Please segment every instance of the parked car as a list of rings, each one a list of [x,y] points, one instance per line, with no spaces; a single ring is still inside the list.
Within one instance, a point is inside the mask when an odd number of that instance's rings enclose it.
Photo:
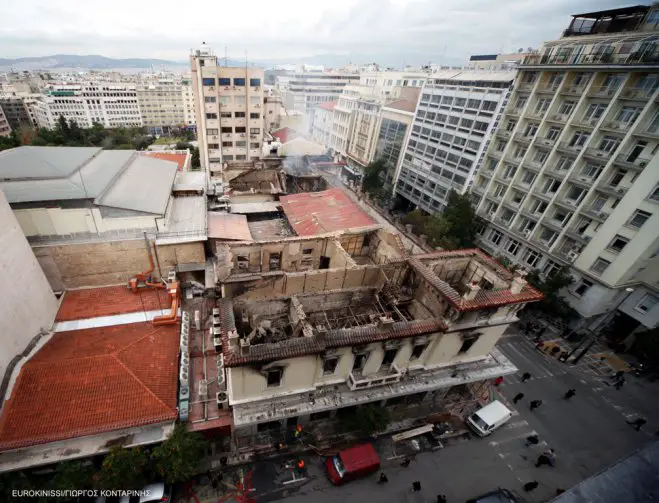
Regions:
[[[334,485],[339,485],[355,479],[364,477],[377,471],[380,467],[380,459],[378,454],[372,444],[368,443],[354,446],[341,451],[336,455],[326,459],[325,463],[327,476]]]

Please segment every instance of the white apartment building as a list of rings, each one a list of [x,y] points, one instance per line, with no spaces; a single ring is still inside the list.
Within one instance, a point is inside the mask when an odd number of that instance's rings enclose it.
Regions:
[[[515,73],[511,71],[490,72],[469,70],[465,71],[444,70],[435,73],[425,82],[412,127],[396,177],[395,194],[413,205],[431,213],[443,210],[449,191],[453,189],[460,193],[466,192],[479,168],[493,132],[496,128],[510,95]]]
[[[0,106],[0,136],[9,136],[11,133],[12,129],[6,117],[2,108]]]
[[[184,109],[184,122],[186,126],[194,126],[196,122],[194,104],[194,94],[192,86],[192,82],[189,78],[185,78],[181,80],[181,97],[183,101]]]
[[[158,78],[160,79],[152,79],[141,82],[137,85],[137,97],[143,125],[156,134],[161,134],[172,126],[180,127],[186,123],[186,104],[184,100],[184,87],[180,80],[168,78],[168,79]]]
[[[283,103],[287,110],[297,110],[306,113],[319,104],[337,100],[346,85],[359,83],[360,77],[358,73],[351,71],[336,70],[330,71],[319,70],[315,71],[303,70],[287,78],[286,88],[282,90]]]
[[[499,254],[514,262],[548,275],[568,264],[576,281],[564,295],[571,306],[596,326],[602,314],[620,308],[648,328],[659,319],[659,161],[659,49],[659,4],[649,7],[638,6],[575,16],[560,40],[547,42],[538,54],[528,56],[521,64],[513,95],[472,191],[479,214],[489,220],[481,238],[481,246],[493,254]]]
[[[431,73],[430,69],[425,70],[407,71],[394,71],[390,70],[384,71],[365,71],[360,74],[360,85],[367,86],[372,88],[372,94],[380,98],[391,100],[400,96],[400,88],[412,87],[415,88],[422,88]]]
[[[264,132],[264,95],[263,88],[264,70],[260,68],[234,67],[220,67],[212,49],[205,46],[201,49],[193,51],[191,58],[193,92],[195,100],[195,110],[201,166],[212,171],[221,171],[226,161],[256,159],[260,158]]]
[[[50,85],[45,88],[43,96],[33,104],[37,122],[39,126],[51,129],[55,127],[60,116],[76,121],[80,127],[91,127],[96,121],[107,128],[131,126],[142,126],[142,119],[137,97],[136,86],[132,84],[100,83],[61,84]]]
[[[338,100],[335,101],[325,102],[314,109],[311,135],[314,141],[315,141],[322,145],[329,146],[333,124],[334,110],[338,104]]]

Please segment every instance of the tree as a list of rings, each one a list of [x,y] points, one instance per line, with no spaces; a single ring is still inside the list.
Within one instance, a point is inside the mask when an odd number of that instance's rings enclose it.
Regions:
[[[454,249],[458,247],[458,242],[456,238],[451,235],[451,226],[450,224],[443,214],[438,214],[427,217],[424,228],[424,233],[427,237],[427,240],[430,245],[434,247],[440,247],[446,249]]]
[[[554,317],[570,319],[576,318],[578,315],[560,295],[561,290],[571,285],[574,280],[569,272],[569,267],[565,266],[560,269],[550,276],[543,278],[537,269],[528,274],[527,281],[535,288],[544,294],[544,299],[531,305],[531,309],[536,309]]]
[[[374,197],[379,196],[383,186],[383,182],[386,171],[386,163],[382,160],[377,160],[367,165],[364,171],[364,175],[362,179],[362,190],[366,193]]]
[[[659,328],[655,328],[653,329],[636,334],[636,338],[632,347],[632,352],[641,358],[647,361],[648,364],[659,368]]]
[[[113,446],[104,460],[100,471],[97,475],[97,483],[100,488],[105,489],[119,488],[130,489],[140,489],[147,483],[148,479],[147,467],[149,462],[149,459],[145,451],[140,447],[130,448],[125,448],[121,446]]]
[[[454,239],[458,248],[469,248],[475,246],[476,235],[481,223],[480,219],[476,215],[475,210],[468,195],[461,195],[454,190],[450,190],[447,199],[447,206],[442,214],[449,226],[448,234]]]
[[[66,461],[58,464],[53,482],[54,489],[64,490],[69,489],[91,489],[93,484],[94,469],[91,462],[79,461]],[[68,501],[75,501],[82,498],[69,498]]]
[[[356,414],[344,417],[341,420],[345,429],[352,432],[356,432],[364,436],[369,436],[385,429],[390,421],[389,411],[385,408],[370,404],[359,408]]]
[[[195,135],[193,131],[188,129],[185,129],[183,132],[183,137],[184,137],[186,141],[190,142],[195,140]]]
[[[199,148],[195,146],[192,150],[191,157],[191,165],[192,169],[199,169],[200,167],[200,157]]]
[[[58,123],[56,127],[56,130],[59,134],[61,138],[61,141],[65,142],[69,141],[70,137],[70,130],[69,125],[66,119],[63,115],[60,115],[58,119]]]
[[[183,150],[192,149],[192,147],[189,143],[185,142],[177,142],[175,146],[175,149],[178,150]]]
[[[0,136],[0,151],[20,146],[21,144],[19,137],[16,131],[12,131],[9,136]]]
[[[152,456],[155,465],[155,469],[159,476],[163,478],[166,483],[172,483],[185,482],[195,475],[206,448],[206,442],[200,434],[188,431],[184,423],[178,423],[170,437],[161,444],[153,449]]]
[[[402,219],[403,224],[412,226],[412,230],[415,234],[419,235],[424,233],[427,221],[427,217],[420,209],[415,209],[405,215]]]

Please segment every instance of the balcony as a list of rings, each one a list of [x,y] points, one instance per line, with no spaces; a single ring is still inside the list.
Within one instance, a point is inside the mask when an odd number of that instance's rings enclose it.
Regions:
[[[543,165],[543,164],[539,162],[529,158],[527,158],[524,163],[524,167],[536,173],[537,173],[542,169]]]
[[[649,137],[653,139],[659,139],[659,128],[656,123],[651,123],[638,129],[635,134]]]
[[[584,93],[586,86],[584,85],[565,85],[561,91],[561,94],[572,96],[579,97]]]
[[[572,210],[579,206],[580,202],[580,201],[566,197],[560,197],[556,198],[555,203],[561,206]]]
[[[565,231],[565,236],[570,238],[577,242],[585,244],[589,242],[593,238],[590,236],[588,236],[579,231],[575,226],[569,226]]]
[[[514,136],[514,140],[519,143],[525,145],[530,145],[533,137],[533,135],[526,135],[522,133],[519,133]]]
[[[522,91],[532,91],[534,84],[535,86],[535,82],[530,82],[532,83],[526,82],[520,82],[517,87],[517,90]]]
[[[592,186],[595,181],[595,179],[591,177],[583,176],[577,176],[574,172],[570,178],[570,182],[580,187],[588,189]]]
[[[533,109],[535,110],[528,111],[526,115],[526,116],[530,118],[541,119],[544,117],[547,111],[545,110],[541,110]]]
[[[556,142],[556,140],[555,139],[536,137],[534,141],[534,144],[539,147],[544,148],[550,148],[554,146]]]
[[[625,132],[629,130],[634,123],[630,121],[625,122],[623,121],[607,121],[602,123],[600,127],[602,129],[608,130],[616,132]]]
[[[519,107],[521,108],[511,108],[506,111],[507,115],[511,117],[514,117],[519,118],[523,109],[523,107]]]
[[[624,89],[621,91],[620,98],[630,100],[635,100],[646,101],[651,98],[655,91],[654,89],[630,88],[632,89]]]
[[[402,372],[397,368],[395,364],[392,364],[389,368],[381,369],[378,372],[369,374],[364,374],[359,370],[353,371],[348,375],[347,384],[349,388],[353,391],[357,389],[365,389],[399,382],[402,376]]]
[[[569,56],[556,54],[548,55],[532,54],[525,57],[520,66],[568,66],[580,67],[587,66],[613,66],[618,65],[651,66],[656,65],[659,61],[659,52],[656,51],[651,53],[641,52],[623,53],[625,54],[600,52],[592,53],[593,47],[586,47],[586,49],[582,54]],[[577,32],[572,35],[583,35],[583,33]],[[621,43],[615,48],[620,48]],[[579,47],[584,44],[578,44]]]
[[[566,142],[560,142],[558,145],[557,149],[562,152],[565,153],[576,155],[578,155],[581,150],[583,149],[583,145],[571,145],[570,143]]]
[[[538,188],[533,189],[533,194],[537,197],[547,202],[548,202],[553,198],[556,193],[547,192],[542,189]]]
[[[613,155],[613,151],[602,150],[594,148],[586,148],[584,152],[584,156],[592,159],[600,161],[607,162],[609,158]]]
[[[616,93],[619,89],[608,87],[599,86],[601,87],[591,87],[588,93],[589,96],[600,98],[612,98]]]
[[[569,119],[570,115],[571,114],[558,113],[554,113],[548,115],[546,120],[553,122],[564,123]]]
[[[619,185],[616,186],[610,185],[610,181],[602,181],[596,186],[596,190],[605,194],[613,197],[620,198],[624,196],[628,189],[627,187],[623,187]]]
[[[648,164],[652,158],[638,157],[630,161],[629,159],[633,156],[632,152],[628,152],[623,154],[620,154],[616,157],[615,162],[618,165],[626,168],[640,171],[644,169]]]
[[[499,129],[496,134],[497,137],[508,140],[511,136],[511,132],[506,130],[500,129]]]
[[[559,232],[561,232],[562,231],[564,227],[564,223],[561,221],[553,218],[549,218],[542,221],[543,225]]]
[[[506,206],[516,211],[519,210],[520,207],[523,202],[523,200],[515,201],[517,200],[507,199],[502,203]]]
[[[599,209],[593,207],[589,207],[581,210],[581,214],[588,217],[603,223],[609,216],[609,213],[603,211]]]

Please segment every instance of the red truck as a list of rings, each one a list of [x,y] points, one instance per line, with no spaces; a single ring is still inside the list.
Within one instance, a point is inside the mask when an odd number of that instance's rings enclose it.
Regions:
[[[379,470],[380,466],[380,457],[371,443],[357,445],[341,451],[336,455],[326,459],[325,464],[328,477],[334,485],[340,485],[357,478],[362,478]]]

